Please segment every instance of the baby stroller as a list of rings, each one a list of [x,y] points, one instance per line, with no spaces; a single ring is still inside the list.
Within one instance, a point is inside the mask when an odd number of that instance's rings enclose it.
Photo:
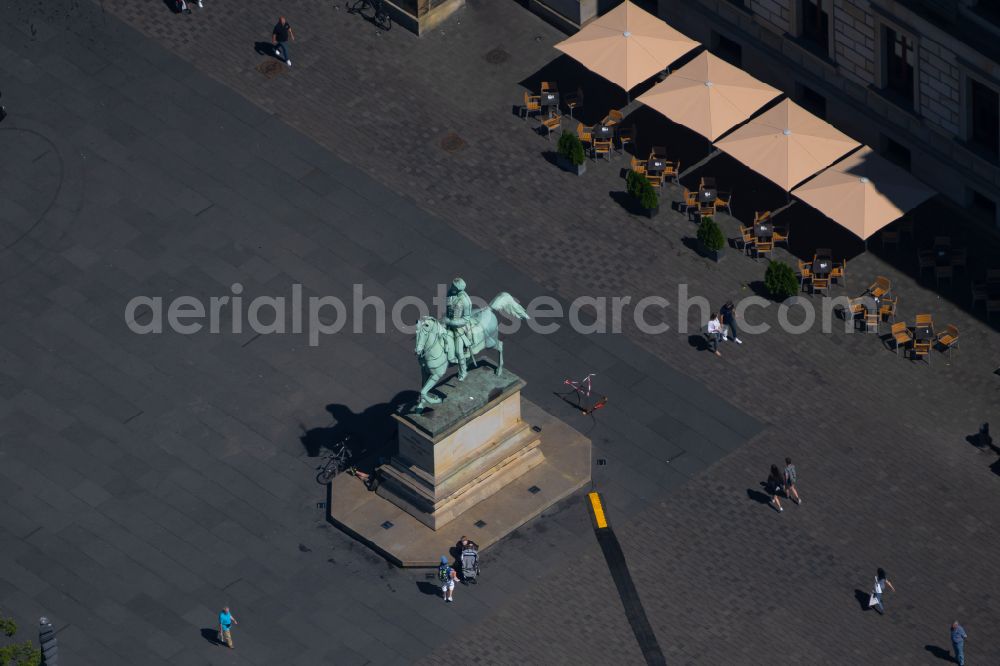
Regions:
[[[479,566],[478,547],[474,544],[470,542],[462,551],[461,556],[462,582],[466,584],[470,583],[477,584],[480,571]]]

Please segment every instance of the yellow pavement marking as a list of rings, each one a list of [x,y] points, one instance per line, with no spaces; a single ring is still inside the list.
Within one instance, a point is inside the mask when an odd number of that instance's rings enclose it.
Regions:
[[[603,529],[608,527],[603,508],[600,496],[597,492],[592,492],[587,494],[593,509],[597,529]]]

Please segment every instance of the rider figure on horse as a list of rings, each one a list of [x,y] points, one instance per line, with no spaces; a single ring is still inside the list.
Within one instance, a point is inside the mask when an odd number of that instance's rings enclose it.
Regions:
[[[455,358],[448,360],[458,365],[459,381],[464,380],[467,375],[466,349],[472,347],[471,327],[473,310],[471,299],[466,292],[466,283],[461,277],[457,277],[452,281],[447,300],[445,323],[449,333],[453,337]]]

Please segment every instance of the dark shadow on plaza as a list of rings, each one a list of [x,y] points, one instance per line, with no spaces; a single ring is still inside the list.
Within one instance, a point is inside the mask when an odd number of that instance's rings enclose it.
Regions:
[[[859,589],[855,589],[854,594],[855,598],[859,605],[861,611],[866,611],[869,609],[870,593]]]
[[[426,595],[431,595],[440,596],[440,587],[433,583],[426,581],[417,581],[416,584],[420,592]]]
[[[762,492],[752,489],[747,489],[746,493],[749,499],[753,500],[761,504],[769,504],[771,500],[769,496]]]
[[[221,645],[224,643],[220,643],[218,639],[218,628],[202,628],[200,631],[202,637],[207,641],[215,645]]]
[[[375,404],[355,414],[350,407],[342,404],[330,404],[325,408],[334,421],[331,425],[307,429],[301,425],[304,432],[300,439],[309,457],[317,457],[325,450],[329,450],[344,440],[351,453],[352,463],[365,471],[377,464],[378,459],[390,457],[394,452],[396,427],[392,416],[405,405],[415,403],[419,396],[415,391],[404,391],[396,394],[390,402]]]
[[[924,649],[932,655],[938,658],[950,662],[956,661],[952,658],[950,650],[934,645],[928,645],[924,645]]]
[[[275,46],[270,42],[254,42],[254,49],[257,54],[263,56],[268,56],[278,61],[285,62],[282,58],[275,53]]]

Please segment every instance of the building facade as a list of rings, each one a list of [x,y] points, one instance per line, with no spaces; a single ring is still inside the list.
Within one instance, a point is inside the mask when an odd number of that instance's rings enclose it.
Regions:
[[[793,100],[897,163],[978,218],[1000,227],[1000,0],[686,0],[659,0],[658,14],[671,25],[708,46],[712,52],[787,93]]]

